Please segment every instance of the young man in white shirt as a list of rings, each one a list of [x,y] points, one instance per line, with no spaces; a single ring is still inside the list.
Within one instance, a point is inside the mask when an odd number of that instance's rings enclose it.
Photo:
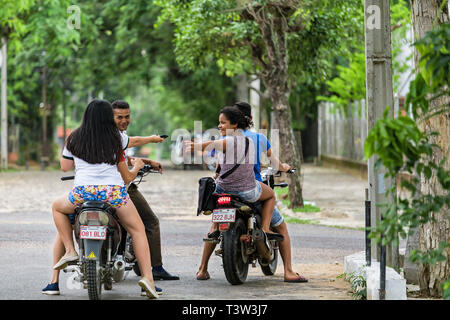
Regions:
[[[128,187],[128,193],[136,208],[144,224],[150,249],[153,275],[155,280],[179,280],[179,277],[169,274],[162,266],[161,243],[159,219],[152,210],[143,195],[138,191],[138,187],[132,182]],[[130,124],[131,116],[130,107],[128,103],[124,101],[118,100],[111,103],[114,111],[114,119],[118,128],[121,132],[125,132]],[[164,141],[164,139],[156,135],[145,137],[129,137],[129,141],[128,148],[139,146],[149,143],[158,143]],[[163,170],[161,165],[159,162],[148,159],[140,158],[147,164],[149,164],[161,172]]]

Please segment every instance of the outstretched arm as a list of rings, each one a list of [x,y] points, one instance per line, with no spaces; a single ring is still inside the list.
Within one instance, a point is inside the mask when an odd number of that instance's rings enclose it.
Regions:
[[[203,151],[204,150],[208,147],[209,150],[215,149],[221,151],[226,151],[226,139],[222,139],[220,140],[208,141],[201,143],[195,143],[191,141],[185,141],[184,144],[184,148],[185,152],[191,152],[197,149],[198,147],[198,149]]]
[[[165,139],[160,137],[159,135],[154,135],[150,136],[146,136],[142,137],[143,136],[137,136],[129,137],[128,148],[142,146],[149,143],[160,143],[164,141]]]

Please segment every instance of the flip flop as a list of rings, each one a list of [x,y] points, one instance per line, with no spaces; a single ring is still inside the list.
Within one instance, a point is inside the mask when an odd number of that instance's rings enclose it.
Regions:
[[[220,235],[220,231],[218,230],[216,230],[210,233],[208,233],[207,237],[210,239],[218,239]]]
[[[278,233],[266,233],[268,239],[271,240],[275,240],[280,242],[284,240],[284,236]]]
[[[307,280],[304,276],[302,276],[297,273],[296,273],[298,277],[297,279],[285,280],[284,281],[284,282],[291,283],[303,283],[308,282],[308,278]]]
[[[210,276],[208,272],[206,272],[206,276],[202,277],[197,276],[196,279],[199,280],[209,280],[210,278]],[[198,275],[198,272],[197,273]]]

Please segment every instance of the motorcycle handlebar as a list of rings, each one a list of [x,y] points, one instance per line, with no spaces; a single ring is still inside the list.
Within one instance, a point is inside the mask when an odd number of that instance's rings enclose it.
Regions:
[[[159,171],[154,167],[150,165],[146,164],[139,170],[138,175],[139,176],[141,176],[147,173],[159,173]]]
[[[72,180],[76,177],[74,176],[68,176],[64,177],[61,177],[61,180],[64,181],[68,180]]]

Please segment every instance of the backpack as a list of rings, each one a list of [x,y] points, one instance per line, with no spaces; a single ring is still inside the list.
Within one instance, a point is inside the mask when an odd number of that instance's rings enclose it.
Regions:
[[[216,186],[215,180],[211,177],[204,177],[199,179],[198,198],[197,216],[203,212],[205,214],[210,214],[215,206],[215,197],[213,196]],[[247,137],[245,137],[246,141],[245,151],[244,158],[239,162],[232,168],[219,177],[223,179],[227,177],[238,168],[240,164],[245,158],[248,152],[249,145],[249,141]]]

